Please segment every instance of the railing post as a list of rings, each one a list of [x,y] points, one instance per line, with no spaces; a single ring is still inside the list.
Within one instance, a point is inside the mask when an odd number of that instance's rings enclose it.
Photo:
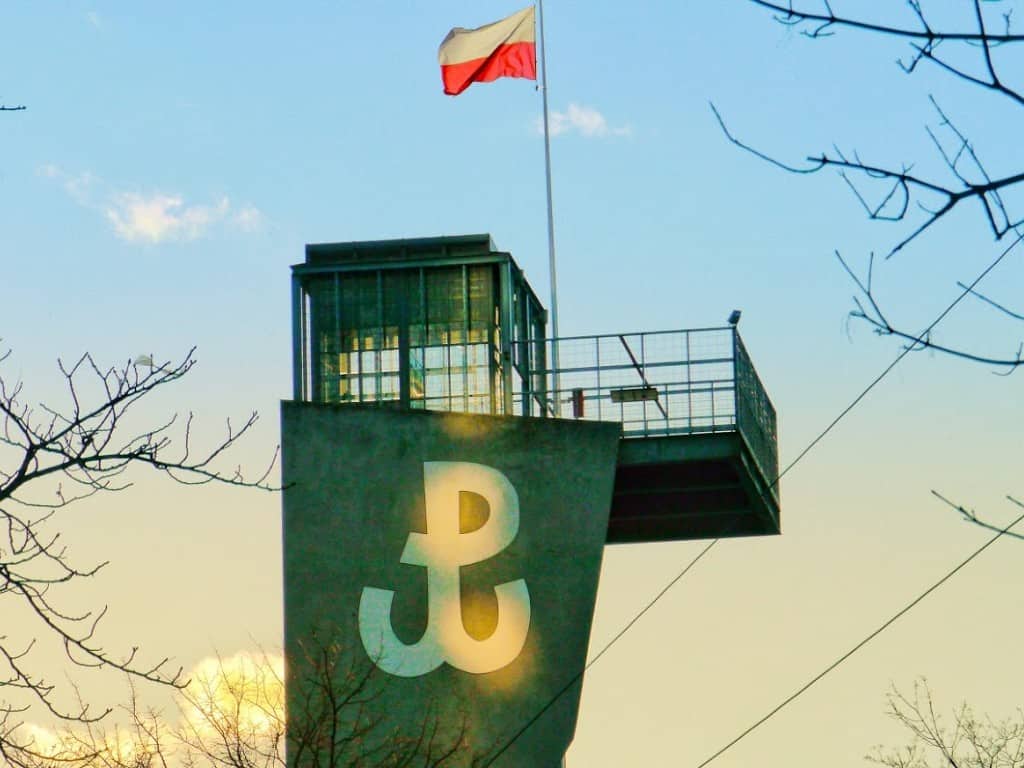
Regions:
[[[692,374],[691,355],[690,330],[685,331],[686,351],[686,382],[687,404],[687,419],[689,432],[693,432],[694,426],[692,408]]]
[[[670,403],[669,386],[670,386],[667,382],[662,385],[664,391],[665,411],[665,434],[667,437],[670,433],[671,427],[671,421],[669,415]]]
[[[732,326],[732,333],[733,390],[734,406],[734,417],[736,425],[736,431],[741,432],[740,395],[739,346],[738,327]]]
[[[711,379],[710,385],[711,425],[711,432],[714,433],[717,429],[715,409],[715,381]]]
[[[645,346],[646,334],[640,333],[640,367],[641,381],[646,382],[646,369]],[[649,434],[648,415],[648,402],[646,399],[642,401],[643,425],[643,431],[645,437]]]

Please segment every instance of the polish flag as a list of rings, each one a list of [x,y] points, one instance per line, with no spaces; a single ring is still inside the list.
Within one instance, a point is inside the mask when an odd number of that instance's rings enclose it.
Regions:
[[[536,78],[535,9],[531,6],[501,20],[475,29],[453,28],[441,43],[439,54],[444,93],[454,95],[461,93],[474,82],[489,82],[502,77]]]

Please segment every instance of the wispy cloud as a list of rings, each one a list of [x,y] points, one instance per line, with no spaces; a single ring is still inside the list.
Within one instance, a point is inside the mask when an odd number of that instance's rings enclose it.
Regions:
[[[632,134],[632,128],[628,124],[620,126],[611,126],[606,118],[601,112],[594,108],[574,103],[570,103],[566,111],[562,112],[555,110],[551,111],[549,118],[550,136],[558,136],[572,133],[576,133],[587,138],[602,138],[614,136],[627,136]],[[538,118],[534,127],[539,133],[543,133],[543,124],[542,119]]]
[[[226,195],[211,203],[195,203],[186,201],[182,195],[156,191],[149,194],[117,190],[90,172],[68,174],[55,165],[50,164],[40,167],[38,174],[60,183],[69,196],[85,208],[99,212],[110,225],[117,237],[130,242],[159,243],[171,241],[191,241],[207,235],[218,226],[229,225],[248,233],[258,231],[262,226],[264,217],[258,209],[251,205],[244,205],[236,209]]]
[[[93,188],[97,181],[96,177],[88,171],[76,175],[66,173],[57,166],[52,164],[47,164],[40,167],[36,172],[42,177],[53,180],[61,185],[68,194],[77,202],[83,205],[87,205]]]
[[[105,214],[118,237],[128,241],[142,241],[157,243],[168,240],[193,240],[205,234],[213,225],[226,217],[230,208],[230,202],[226,196],[213,205],[187,205],[181,196],[156,193],[147,197],[131,193],[122,193],[106,204]]]
[[[238,212],[234,214],[233,221],[243,232],[254,232],[259,230],[263,227],[264,216],[258,209],[250,205],[241,208]]]

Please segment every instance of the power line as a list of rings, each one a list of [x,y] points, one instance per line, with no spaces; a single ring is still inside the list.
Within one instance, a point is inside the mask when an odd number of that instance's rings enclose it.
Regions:
[[[914,349],[916,344],[922,342],[931,332],[1024,238],[1023,232],[999,254],[969,285],[963,286],[963,291],[883,370],[788,464],[768,486],[771,490],[825,437]],[[653,597],[594,658],[590,661],[533,716],[526,722],[482,768],[488,768],[571,687],[674,586],[679,582],[720,539],[715,538]],[[1001,531],[991,540],[862,642],[742,734],[697,767],[702,768],[768,719],[833,669],[905,613],[1023,518],[1023,516]]]
[[[1022,514],[995,535],[945,575],[872,632],[788,697],[748,728],[697,766],[697,768],[704,768],[721,755],[767,721],[871,641],[913,608],[983,552],[1024,518]]]
[[[998,257],[967,286],[963,286],[963,291],[920,333],[902,351],[864,390],[825,427],[783,470],[769,487],[774,487],[781,479],[786,474],[798,463],[850,412],[860,403],[874,387],[878,384],[911,352],[915,350],[916,344],[924,341],[935,327],[1001,262],[1010,251],[1024,239],[1024,234],[1021,234],[1000,253]]]
[[[708,544],[643,607],[589,662],[560,689],[556,692],[552,698],[511,737],[498,752],[493,755],[489,761],[483,764],[482,768],[488,768],[527,730],[546,713],[549,708],[567,691],[579,681],[587,670],[595,664],[620,638],[625,635],[654,604],[689,572],[720,539],[714,539]]]

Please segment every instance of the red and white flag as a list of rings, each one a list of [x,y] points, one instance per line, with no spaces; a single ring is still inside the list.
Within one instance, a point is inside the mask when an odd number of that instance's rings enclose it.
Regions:
[[[439,55],[444,93],[457,96],[474,82],[489,82],[502,77],[516,77],[536,80],[535,9],[531,6],[501,20],[475,29],[453,28],[440,45]]]

